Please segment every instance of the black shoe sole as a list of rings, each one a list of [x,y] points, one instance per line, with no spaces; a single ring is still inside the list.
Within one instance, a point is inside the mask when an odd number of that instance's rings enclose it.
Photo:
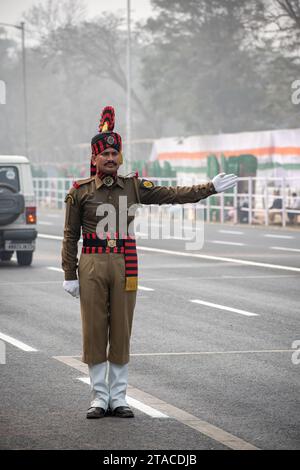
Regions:
[[[134,414],[133,413],[131,414],[120,414],[112,412],[112,415],[111,416],[119,418],[134,418]]]
[[[89,419],[100,419],[105,417],[107,415],[99,415],[101,416],[97,415],[88,415],[87,413],[86,418]]]
[[[118,414],[112,416],[118,418],[127,419],[134,418],[134,415],[128,415],[130,416],[126,415],[116,415]]]

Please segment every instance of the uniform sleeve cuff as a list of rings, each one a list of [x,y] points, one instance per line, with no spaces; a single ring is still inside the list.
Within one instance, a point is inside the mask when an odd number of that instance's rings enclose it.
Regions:
[[[209,189],[211,193],[212,194],[216,194],[217,192],[212,182],[209,182]]]
[[[77,277],[76,272],[65,272],[65,280],[77,280]]]

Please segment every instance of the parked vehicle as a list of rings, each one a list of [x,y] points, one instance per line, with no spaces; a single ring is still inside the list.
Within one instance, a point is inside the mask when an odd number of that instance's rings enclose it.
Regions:
[[[23,156],[12,156],[0,155],[0,260],[5,261],[9,261],[16,250],[18,265],[31,265],[35,248],[35,240],[37,236],[36,224],[37,220],[35,198],[31,170],[29,160]]]

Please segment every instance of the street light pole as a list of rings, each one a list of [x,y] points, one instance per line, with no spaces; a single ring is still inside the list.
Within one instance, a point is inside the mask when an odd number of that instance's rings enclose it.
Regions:
[[[127,0],[127,54],[126,58],[127,58],[126,62],[127,76],[127,91],[126,122],[126,128],[127,152],[126,159],[128,171],[131,171],[131,29],[130,4],[130,0]]]
[[[11,24],[5,23],[0,23],[0,26],[13,27],[13,28],[21,30],[22,48],[22,71],[23,93],[23,100],[24,120],[24,127],[25,149],[25,154],[28,158],[29,154],[28,147],[28,116],[27,95],[27,91],[26,70],[26,66],[25,43],[25,23],[21,21],[20,25]]]
[[[25,135],[25,146],[26,156],[29,157],[28,144],[28,117],[27,96],[27,91],[26,70],[26,63],[25,36],[25,23],[21,21],[20,26],[20,27],[22,35],[22,67],[23,83],[23,87],[24,109],[24,113]]]

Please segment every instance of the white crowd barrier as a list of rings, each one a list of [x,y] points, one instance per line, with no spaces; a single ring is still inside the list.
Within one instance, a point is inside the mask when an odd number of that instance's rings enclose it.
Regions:
[[[204,210],[204,220],[208,222],[237,223],[268,225],[277,224],[284,226],[289,225],[300,226],[300,204],[295,206],[295,195],[300,202],[300,178],[278,177],[238,177],[238,184],[234,189],[206,198],[198,203],[185,205],[184,210],[184,217],[191,219],[195,218],[199,209]],[[73,184],[74,178],[34,178],[34,189],[38,206],[44,208],[63,209],[65,196]],[[167,178],[149,177],[156,185],[175,186],[189,186],[200,182],[194,178]],[[153,211],[164,214],[167,209],[174,214],[182,209],[181,205],[175,206],[152,206]],[[147,206],[141,207],[141,213],[147,213]]]

